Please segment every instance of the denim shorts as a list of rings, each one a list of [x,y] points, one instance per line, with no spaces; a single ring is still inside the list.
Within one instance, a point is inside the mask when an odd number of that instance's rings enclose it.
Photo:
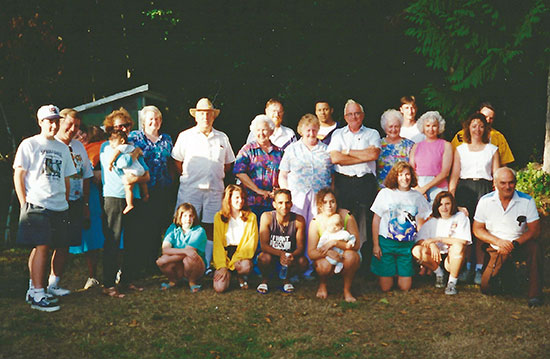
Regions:
[[[61,248],[69,246],[68,235],[68,225],[69,227],[68,211],[53,211],[37,205],[26,203],[21,209],[18,232],[16,243],[21,246],[28,247],[35,247],[41,245],[46,245],[52,248]]]

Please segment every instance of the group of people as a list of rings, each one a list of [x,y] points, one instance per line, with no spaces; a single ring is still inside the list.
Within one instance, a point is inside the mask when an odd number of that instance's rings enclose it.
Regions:
[[[17,243],[33,248],[29,257],[29,289],[25,297],[33,309],[58,311],[57,297],[71,293],[59,285],[68,253],[86,253],[89,274],[84,289],[99,285],[96,272],[99,248],[103,248],[103,294],[122,299],[128,290],[143,291],[138,282],[143,271],[157,267],[169,278],[160,288],[167,291],[186,279],[192,293],[201,290],[201,277],[212,274],[214,291],[223,292],[229,288],[233,276],[241,289],[248,289],[249,276],[255,271],[261,278],[257,293],[268,294],[273,280],[281,280],[280,290],[291,294],[298,276],[311,277],[314,271],[320,279],[316,297],[328,298],[327,279],[334,274],[342,276],[344,300],[353,302],[352,283],[362,261],[368,262],[383,291],[391,290],[396,278],[399,289],[410,290],[417,259],[421,273],[435,272],[436,287],[445,287],[445,294],[456,294],[457,279],[476,281],[484,293],[494,291],[507,258],[526,252],[530,271],[529,306],[542,304],[542,255],[538,245],[539,219],[533,199],[515,189],[515,173],[505,165],[514,160],[504,136],[492,128],[495,109],[488,103],[469,117],[451,143],[441,138],[446,123],[438,111],[428,111],[416,121],[416,105],[414,96],[404,96],[398,109],[383,112],[380,123],[387,136],[381,138],[376,130],[363,126],[365,115],[362,105],[351,99],[344,104],[344,124],[333,120],[333,107],[325,100],[317,101],[314,114],[304,114],[297,125],[299,140],[293,130],[282,125],[285,110],[280,100],[269,99],[264,112],[252,120],[247,142],[235,156],[228,136],[212,126],[220,111],[205,97],[189,110],[197,125],[181,132],[174,143],[169,135],[161,132],[162,114],[154,105],[139,110],[140,129],[131,131],[135,124],[126,109],[115,110],[105,118],[103,129],[92,126],[87,132],[80,131],[81,120],[78,112],[49,105],[39,108],[37,115],[41,133],[21,142],[14,161],[14,184],[22,208]],[[48,283],[44,283],[50,248],[54,249]],[[235,175],[235,184],[223,185],[228,173]],[[180,176],[177,196],[170,190]],[[473,241],[476,250],[468,250]]]

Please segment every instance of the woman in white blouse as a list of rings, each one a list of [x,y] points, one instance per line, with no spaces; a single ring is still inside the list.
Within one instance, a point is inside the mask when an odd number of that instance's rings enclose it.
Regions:
[[[214,274],[213,283],[214,290],[219,293],[225,291],[229,286],[232,272],[236,272],[241,289],[248,289],[248,285],[246,277],[251,271],[253,266],[252,261],[258,242],[258,228],[255,214],[250,211],[246,202],[246,195],[242,187],[235,185],[228,185],[225,190],[222,202],[222,207],[221,211],[217,212],[214,218],[213,263],[216,270]]]
[[[421,228],[416,239],[416,244],[412,250],[412,254],[419,263],[434,272],[436,276],[435,288],[441,288],[445,287],[444,278],[445,271],[439,266],[444,258],[444,267],[449,273],[449,278],[444,294],[451,295],[457,294],[456,285],[459,272],[463,262],[464,252],[467,245],[471,244],[471,237],[470,222],[467,216],[463,213],[457,210],[456,202],[452,194],[447,191],[439,193],[436,197],[433,204],[432,218],[427,221]]]
[[[471,221],[472,220],[477,203],[481,197],[492,190],[493,173],[500,167],[498,148],[490,143],[490,128],[483,113],[473,113],[463,124],[464,134],[464,143],[457,147],[455,152],[449,187],[449,191],[455,196],[458,206],[466,208]],[[484,258],[484,253],[481,246],[481,242],[476,241],[474,254],[468,249],[466,254],[467,262],[467,268],[461,276],[460,281],[471,281],[473,274],[471,263],[475,263],[475,274],[474,283],[481,284],[481,274]]]

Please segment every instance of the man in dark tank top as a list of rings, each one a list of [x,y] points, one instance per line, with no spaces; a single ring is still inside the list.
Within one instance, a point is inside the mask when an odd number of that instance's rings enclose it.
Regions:
[[[257,291],[262,294],[267,294],[269,290],[268,281],[272,278],[276,268],[280,267],[279,276],[283,282],[281,290],[285,292],[290,293],[294,291],[294,286],[290,283],[289,278],[293,275],[303,271],[307,268],[308,262],[304,255],[306,226],[304,217],[291,211],[292,203],[291,192],[285,189],[277,189],[274,193],[273,205],[276,210],[263,213],[261,217],[259,233],[261,252],[258,256],[258,264],[263,278],[262,283],[258,286]]]

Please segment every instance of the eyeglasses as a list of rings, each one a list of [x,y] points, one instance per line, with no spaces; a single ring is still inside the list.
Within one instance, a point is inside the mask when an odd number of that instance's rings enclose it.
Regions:
[[[343,116],[348,117],[359,117],[364,113],[362,112],[355,112],[353,113],[347,113]]]
[[[126,124],[115,125],[112,127],[116,130],[118,130],[122,128],[130,129],[132,126],[132,124],[130,123],[124,123]]]

